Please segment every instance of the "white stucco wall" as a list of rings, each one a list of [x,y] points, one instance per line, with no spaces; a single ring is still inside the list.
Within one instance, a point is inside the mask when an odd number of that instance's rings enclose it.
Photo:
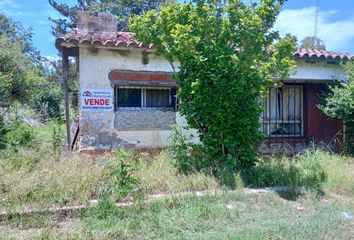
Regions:
[[[172,72],[173,70],[170,64],[160,56],[156,56],[155,54],[149,54],[149,64],[142,64],[142,55],[140,51],[131,51],[121,54],[117,51],[113,51],[106,49],[98,49],[94,51],[84,48],[80,48],[79,60],[80,64],[80,89],[89,88],[95,88],[99,89],[108,88],[112,88],[109,78],[109,73],[113,70],[117,69],[122,70],[145,71]],[[80,112],[80,121],[89,123],[102,130],[105,129],[104,134],[116,136],[139,148],[160,147],[166,146],[168,142],[168,137],[172,131],[166,130],[139,130],[119,131],[114,128],[115,115],[113,111],[111,112]]]
[[[297,80],[304,80],[308,81],[308,80],[316,82],[317,81],[330,81],[334,79],[338,79],[338,78],[343,76],[344,74],[343,68],[339,65],[329,64],[328,63],[324,61],[315,63],[306,63],[305,61],[299,60],[301,61],[297,61],[297,68],[296,73],[288,77],[291,81],[292,79]]]
[[[123,53],[114,50],[104,49],[97,49],[93,51],[85,48],[80,48],[80,89],[89,88],[95,88],[99,89],[106,88],[112,88],[109,78],[109,73],[115,69],[122,70],[147,71],[172,72],[172,68],[168,62],[163,58],[154,54],[149,54],[149,64],[142,64],[142,55],[140,51],[131,51]],[[113,112],[80,112],[80,121],[88,123],[103,132],[101,134],[109,134],[108,140],[118,137],[129,143],[134,145],[139,148],[152,148],[163,147],[168,144],[168,138],[171,133],[171,130],[132,130],[126,131],[114,129],[115,114]],[[344,74],[340,65],[334,65],[323,63],[310,64],[303,61],[298,61],[298,68],[295,74],[289,77],[289,80],[296,81],[317,81],[330,80]],[[176,117],[176,123],[180,125],[185,125],[185,120],[177,112]],[[193,141],[198,142],[195,129],[184,133],[187,133],[193,136]],[[96,138],[90,135],[90,141],[95,142]],[[106,146],[99,146],[102,148],[110,148]],[[85,146],[84,148],[79,150],[85,150]]]

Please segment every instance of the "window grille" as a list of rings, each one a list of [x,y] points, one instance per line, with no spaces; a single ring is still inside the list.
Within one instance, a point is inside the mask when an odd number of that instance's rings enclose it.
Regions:
[[[176,93],[175,89],[166,88],[160,87],[161,88],[143,87],[120,86],[115,88],[116,100],[116,110],[123,109],[139,110],[140,109],[175,109],[176,97]]]
[[[269,137],[300,137],[304,135],[303,107],[303,85],[285,85],[280,88],[270,88],[267,95],[264,99],[263,104],[263,111],[261,115],[260,123],[261,123],[260,131],[264,133]]]

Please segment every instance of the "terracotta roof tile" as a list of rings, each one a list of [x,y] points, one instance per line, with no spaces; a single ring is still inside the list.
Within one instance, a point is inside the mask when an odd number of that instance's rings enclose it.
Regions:
[[[117,32],[113,34],[103,33],[80,33],[77,29],[73,29],[70,33],[65,34],[61,36],[56,39],[56,47],[60,47],[62,43],[67,43],[75,45],[77,44],[90,45],[94,45],[110,47],[123,47],[138,48],[153,49],[155,45],[151,44],[145,44],[133,37],[135,34],[131,32]],[[354,59],[354,55],[353,54],[337,52],[320,50],[299,48],[294,54],[294,57],[301,58],[311,58],[339,60],[347,60]]]
[[[105,33],[80,33],[77,29],[73,29],[72,31],[66,34],[59,36],[56,40],[56,47],[60,47],[61,44],[66,43],[73,44],[94,45],[112,47],[124,47],[141,48],[145,48],[152,49],[154,45],[150,44],[145,44],[138,40],[134,38],[135,33],[129,32],[117,32],[113,34]]]
[[[312,49],[299,48],[294,54],[295,57],[304,58],[321,58],[325,59],[342,60],[349,60],[354,59],[354,55],[353,54],[337,52],[320,50]]]

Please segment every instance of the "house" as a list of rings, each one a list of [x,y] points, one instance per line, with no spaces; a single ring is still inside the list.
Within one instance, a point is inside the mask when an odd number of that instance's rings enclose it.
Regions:
[[[134,34],[129,32],[116,32],[116,18],[108,14],[99,14],[97,18],[89,16],[87,12],[78,12],[78,28],[56,39],[56,47],[61,50],[63,58],[63,70],[64,84],[67,77],[68,56],[79,57],[80,101],[78,123],[80,131],[71,137],[77,139],[79,151],[94,151],[109,150],[121,147],[152,148],[166,147],[172,124],[185,124],[184,120],[176,110],[176,91],[178,86],[171,76],[173,70],[167,60],[160,56],[155,54],[154,46],[145,44],[134,38]],[[339,120],[327,118],[318,108],[320,94],[326,91],[329,82],[343,74],[343,70],[339,63],[353,58],[354,55],[307,49],[299,49],[294,55],[297,65],[297,71],[286,80],[283,87],[270,89],[268,96],[264,102],[264,109],[260,121],[261,125],[260,130],[268,136],[261,149],[267,152],[281,148],[285,144],[291,148],[299,148],[311,142],[333,144],[335,140],[342,141],[343,123]],[[73,140],[68,133],[69,142]]]

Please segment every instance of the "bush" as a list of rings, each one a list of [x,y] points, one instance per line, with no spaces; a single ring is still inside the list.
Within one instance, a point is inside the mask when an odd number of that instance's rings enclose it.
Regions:
[[[105,186],[101,194],[101,200],[106,201],[110,196],[114,198],[114,200],[119,200],[125,198],[135,191],[139,189],[139,183],[138,179],[133,176],[135,169],[132,162],[133,158],[133,153],[123,149],[121,149],[113,154],[109,162],[107,163],[110,174]]]
[[[172,128],[172,133],[169,138],[170,146],[171,158],[173,166],[180,172],[184,173],[188,173],[194,171],[193,166],[194,158],[193,160],[192,151],[192,146],[190,142],[191,138],[183,133],[182,131],[182,127],[178,126],[179,125],[174,125]]]
[[[13,148],[16,148],[20,146],[24,146],[26,147],[30,146],[34,137],[33,128],[28,125],[22,124],[17,121],[16,122],[8,126],[7,131],[5,135],[5,140],[8,145]]]

